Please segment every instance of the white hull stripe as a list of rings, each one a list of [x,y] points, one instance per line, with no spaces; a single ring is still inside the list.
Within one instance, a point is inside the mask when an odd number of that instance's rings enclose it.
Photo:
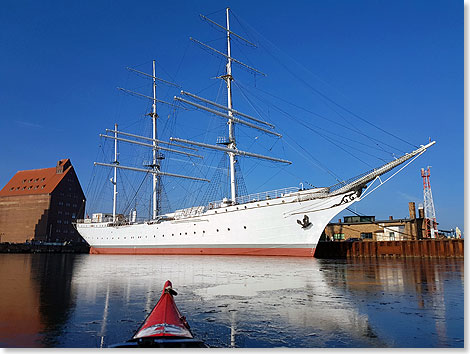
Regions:
[[[315,248],[317,244],[216,244],[218,245],[210,244],[205,244],[171,245],[134,245],[92,245],[92,247],[97,248],[117,248],[115,249],[124,248],[149,249],[154,248],[162,249],[187,248],[192,248],[196,249],[205,248],[215,248],[213,249],[222,248],[283,248]]]

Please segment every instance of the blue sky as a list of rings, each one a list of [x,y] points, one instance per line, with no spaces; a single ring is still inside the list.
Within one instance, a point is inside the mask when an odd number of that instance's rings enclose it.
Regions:
[[[363,139],[362,143],[376,145],[377,141],[397,148],[396,153],[413,149],[412,145],[425,144],[430,137],[438,143],[393,179],[355,206],[357,212],[382,218],[408,216],[408,201],[422,203],[423,195],[420,167],[432,166],[431,182],[438,221],[444,229],[463,227],[464,186],[463,55],[464,23],[462,3],[457,1],[296,1],[288,4],[278,1],[183,1],[177,2],[139,1],[62,2],[3,1],[0,16],[0,75],[2,86],[0,93],[0,129],[3,133],[0,142],[0,186],[4,186],[17,170],[51,167],[61,158],[70,157],[85,191],[92,176],[100,142],[98,134],[117,123],[132,130],[131,122],[141,119],[149,108],[148,102],[124,95],[115,88],[124,87],[149,94],[149,83],[133,76],[125,69],[129,66],[149,73],[152,59],[157,59],[160,77],[180,82],[188,91],[205,93],[207,98],[216,99],[220,83],[212,78],[223,69],[223,60],[207,53],[188,39],[190,35],[224,51],[223,36],[198,18],[201,13],[220,23],[224,21],[223,9],[228,5],[233,11],[232,28],[241,34],[263,44],[257,51],[238,43],[234,44],[233,55],[268,74],[267,78],[255,77],[234,65],[234,76],[246,91],[259,98],[266,92],[290,103],[283,106],[260,106],[265,115],[277,125],[288,143],[282,144],[263,136],[259,137],[274,149],[256,151],[293,160],[294,165],[279,172],[277,166],[264,163],[259,167],[242,164],[242,170],[251,171],[245,179],[249,193],[297,185],[303,180],[315,185],[333,185],[335,180],[312,162],[295,156],[300,145],[340,178],[349,178],[380,164],[380,160],[365,154],[358,159],[346,139]],[[195,130],[188,138],[197,136],[198,125],[210,126],[203,118],[189,118]],[[368,135],[360,136],[338,128],[339,121]],[[248,144],[258,138],[241,129],[240,141]],[[241,96],[234,93],[235,108],[250,109]],[[174,92],[162,86],[159,97],[170,100]],[[296,125],[299,120],[321,131],[321,135]],[[325,130],[337,133],[334,145],[325,139]],[[292,113],[292,119],[279,113],[281,108]],[[358,115],[382,129],[378,130],[357,117]],[[318,115],[336,120],[334,124]],[[178,122],[184,118],[184,113],[179,112]],[[161,125],[172,125],[162,118]],[[181,136],[185,129],[175,130]]]

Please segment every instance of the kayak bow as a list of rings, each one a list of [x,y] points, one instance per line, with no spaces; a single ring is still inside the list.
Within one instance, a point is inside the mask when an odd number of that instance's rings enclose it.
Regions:
[[[190,327],[184,316],[182,316],[177,307],[173,297],[178,294],[172,287],[171,281],[166,280],[160,299],[143,323],[130,340],[124,343],[116,345],[112,347],[207,347],[202,341],[194,339],[193,335],[190,330]]]

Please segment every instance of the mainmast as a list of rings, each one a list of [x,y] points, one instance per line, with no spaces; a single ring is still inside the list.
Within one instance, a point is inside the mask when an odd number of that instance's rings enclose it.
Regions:
[[[153,100],[151,118],[152,116],[153,135],[152,133],[153,143],[153,154],[152,167],[157,173],[159,170],[159,166],[157,163],[158,156],[157,143],[157,128],[156,121],[157,117],[156,106],[156,79],[155,60],[153,60]],[[151,214],[155,220],[160,211],[160,206],[158,202],[157,187],[159,183],[160,176],[155,173],[152,178],[152,186],[153,194],[152,198],[153,202],[153,213]]]
[[[227,8],[226,11],[227,55],[226,74],[224,77],[227,87],[227,105],[228,109],[227,112],[230,117],[228,121],[229,131],[229,141],[228,148],[232,149],[236,149],[236,144],[234,131],[234,127],[232,107],[232,92],[231,88],[232,74],[231,65],[232,61],[231,54],[230,31],[229,16],[229,8]],[[235,204],[237,195],[236,190],[235,162],[235,155],[233,152],[229,152],[230,166],[230,174],[231,196],[231,200],[232,204]]]
[[[113,161],[114,167],[114,175],[112,180],[113,186],[113,223],[117,222],[116,221],[116,212],[117,192],[117,175],[118,155],[118,150],[117,152],[118,143],[117,139],[115,139],[114,146],[114,163]],[[119,125],[115,124],[115,129],[116,133],[115,134],[115,138],[117,138],[117,134],[118,126]]]
[[[153,60],[153,71],[152,75],[130,68],[126,68],[129,70],[153,79],[153,97],[118,87],[118,89],[129,94],[153,100],[152,112],[148,114],[152,119],[153,132],[151,138],[130,133],[119,131],[116,123],[114,130],[110,129],[106,129],[106,133],[114,133],[114,135],[100,134],[100,137],[114,140],[114,160],[112,164],[106,163],[94,162],[95,165],[110,167],[114,168],[114,177],[110,179],[114,186],[113,201],[113,222],[116,222],[117,176],[117,168],[121,169],[142,172],[152,174],[152,218],[155,220],[160,213],[161,207],[160,203],[161,185],[161,176],[166,176],[199,181],[210,182],[207,179],[160,171],[160,160],[164,158],[160,151],[161,150],[196,158],[203,158],[202,156],[168,147],[162,146],[160,144],[198,151],[196,149],[160,140],[157,139],[157,119],[158,117],[156,105],[157,102],[173,107],[174,105],[156,98],[156,85],[157,81],[171,86],[178,87],[178,85],[162,79],[155,76],[156,74],[155,60]],[[143,146],[148,148],[152,148],[152,163],[145,164],[146,168],[142,168],[120,165],[118,161],[118,141]],[[117,135],[122,135],[131,137],[138,140],[122,138]],[[146,140],[151,142],[146,143],[139,140]]]

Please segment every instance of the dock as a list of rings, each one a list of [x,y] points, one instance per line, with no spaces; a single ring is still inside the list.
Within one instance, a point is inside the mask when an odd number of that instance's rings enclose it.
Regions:
[[[366,241],[344,242],[319,242],[315,252],[315,258],[348,258],[353,257],[376,258],[393,257],[397,258],[404,257],[423,257],[446,258],[464,258],[464,239],[428,239],[426,240],[388,241]]]
[[[20,243],[11,243],[5,242],[0,244],[0,253],[89,253],[89,245],[85,243],[77,244],[78,243],[72,244],[61,245],[53,244],[42,244]]]

